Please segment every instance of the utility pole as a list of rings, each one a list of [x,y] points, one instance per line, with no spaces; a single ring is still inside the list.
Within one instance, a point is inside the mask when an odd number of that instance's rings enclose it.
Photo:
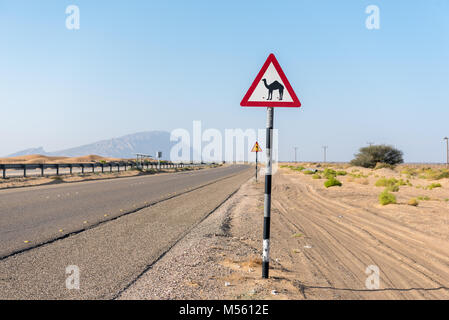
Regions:
[[[326,153],[328,146],[324,146],[322,147],[324,151],[324,163],[326,163]]]
[[[294,147],[295,155],[295,164],[297,161],[297,151],[298,147]]]
[[[446,146],[447,158],[446,163],[447,161],[447,166],[449,166],[449,138],[447,137],[445,137],[444,140],[446,140]]]

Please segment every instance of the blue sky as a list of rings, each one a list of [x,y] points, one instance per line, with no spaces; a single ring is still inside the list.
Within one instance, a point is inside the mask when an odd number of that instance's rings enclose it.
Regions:
[[[264,128],[266,112],[264,108],[241,108],[239,103],[268,55],[274,53],[303,105],[300,109],[275,109],[275,126],[279,131],[281,161],[294,159],[293,146],[299,147],[301,160],[322,160],[322,145],[328,145],[328,161],[349,161],[360,147],[369,142],[392,144],[404,151],[405,160],[411,162],[444,162],[445,156],[443,137],[449,135],[449,3],[445,0],[409,1],[361,1],[261,1],[40,1],[0,0],[0,156],[22,149],[43,146],[48,152],[136,132],[152,130],[192,129],[192,120],[201,120],[204,128]],[[80,30],[67,30],[65,8],[72,3],[80,7]],[[376,4],[380,9],[380,30],[367,30],[365,7]]]

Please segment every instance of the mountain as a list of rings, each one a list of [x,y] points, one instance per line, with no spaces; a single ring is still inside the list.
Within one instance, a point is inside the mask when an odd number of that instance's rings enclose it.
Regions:
[[[120,137],[96,142],[72,148],[51,152],[46,152],[42,147],[23,150],[10,155],[7,157],[35,154],[39,154],[49,156],[60,156],[75,157],[93,154],[105,157],[124,158],[134,158],[136,153],[141,153],[150,155],[154,157],[157,151],[162,151],[163,154],[162,159],[168,159],[172,146],[176,144],[176,142],[170,142],[170,133],[163,131],[150,131],[148,132],[141,132]]]
[[[47,155],[47,154],[43,148],[44,147],[40,147],[36,148],[31,148],[20,151],[17,152],[9,155],[6,157],[12,157],[21,156],[38,154],[43,155]]]

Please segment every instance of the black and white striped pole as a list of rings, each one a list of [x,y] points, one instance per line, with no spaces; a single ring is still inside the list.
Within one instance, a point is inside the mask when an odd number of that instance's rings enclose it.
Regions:
[[[273,107],[290,107],[299,108],[301,104],[283,71],[274,55],[270,54],[245,95],[240,104],[243,107],[267,107],[266,152],[267,158],[265,179],[264,212],[262,275],[263,278],[268,278],[269,274],[270,229],[271,203],[272,175],[272,158],[273,136],[273,120],[274,112]],[[278,98],[273,99],[273,91],[277,91],[279,94]]]
[[[266,143],[266,164],[265,183],[264,206],[264,214],[263,237],[263,250],[262,273],[262,278],[268,278],[269,274],[269,261],[270,239],[270,229],[271,207],[271,200],[272,178],[272,149],[273,127],[273,119],[274,111],[272,107],[268,107],[267,110]]]

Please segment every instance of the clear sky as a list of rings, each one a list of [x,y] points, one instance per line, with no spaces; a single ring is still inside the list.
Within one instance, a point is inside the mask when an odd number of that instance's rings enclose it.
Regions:
[[[348,161],[359,148],[368,142],[392,144],[404,151],[405,160],[411,162],[445,162],[445,148],[443,137],[449,135],[449,0],[393,1],[380,0],[336,1],[332,0],[254,1],[151,1],[50,0],[44,1],[0,0],[0,156],[26,148],[42,146],[49,152],[135,132],[181,128],[192,130],[192,120],[201,120],[204,128],[264,128],[266,113],[264,108],[243,108],[238,105],[270,52],[275,54],[303,105],[300,109],[275,109],[275,127],[279,129],[280,160],[293,160],[293,146],[299,147],[301,160],[322,160],[322,145],[328,145],[328,161]],[[67,5],[76,4],[80,10],[80,30],[68,30],[65,25]],[[365,26],[367,5],[377,5],[380,9],[380,30],[368,30]]]

